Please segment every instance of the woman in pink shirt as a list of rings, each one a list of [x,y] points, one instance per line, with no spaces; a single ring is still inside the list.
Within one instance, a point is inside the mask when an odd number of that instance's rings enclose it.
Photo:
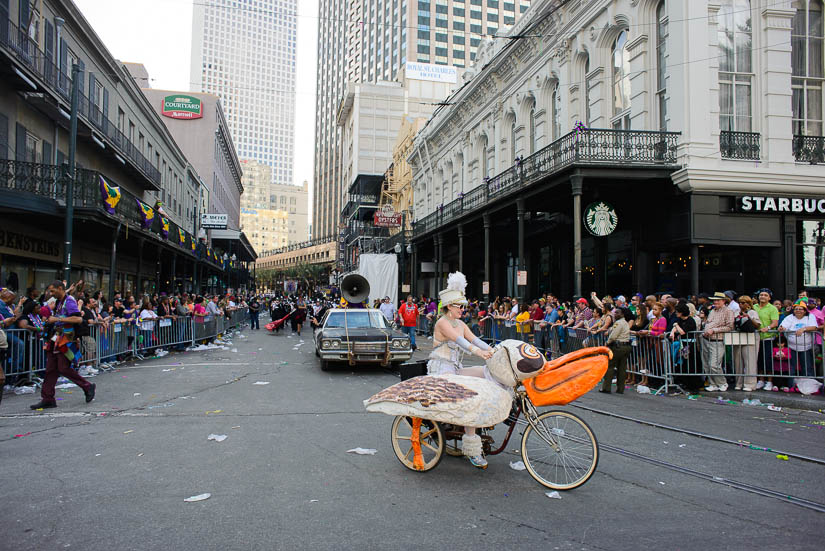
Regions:
[[[662,342],[660,338],[666,331],[667,325],[667,321],[662,314],[664,309],[663,303],[659,302],[654,302],[651,310],[653,317],[650,321],[649,329],[637,332],[641,335],[647,335],[650,337],[645,340],[649,351],[645,363],[647,364],[642,371],[643,377],[639,384],[643,386],[649,386],[648,373],[653,369],[662,364]]]
[[[193,311],[194,323],[203,323],[205,318],[207,314],[206,309],[204,305],[205,299],[202,297],[198,297],[194,306]]]

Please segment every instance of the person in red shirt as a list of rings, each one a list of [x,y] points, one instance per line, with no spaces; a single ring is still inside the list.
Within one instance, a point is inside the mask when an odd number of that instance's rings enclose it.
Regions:
[[[402,321],[402,331],[409,334],[412,350],[417,350],[415,336],[419,313],[418,307],[413,301],[413,295],[408,295],[405,303],[403,303],[399,309],[399,315]]]

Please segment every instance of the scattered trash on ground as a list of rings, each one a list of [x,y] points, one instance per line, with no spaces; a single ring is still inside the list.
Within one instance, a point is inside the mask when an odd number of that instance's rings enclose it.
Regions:
[[[214,344],[204,345],[206,344],[202,344],[194,347],[188,347],[185,351],[194,351],[217,350],[228,350],[230,349],[226,346]]]
[[[78,369],[78,374],[84,377],[92,377],[96,376],[99,372],[99,370],[93,367],[87,366],[83,366]]]
[[[206,493],[198,495],[187,498],[184,499],[184,502],[196,502],[205,500],[210,498],[211,497],[211,493]]]
[[[823,384],[814,379],[806,378],[797,378],[795,380],[796,386],[800,393],[804,395],[810,395],[818,393]]]
[[[238,352],[237,348],[233,348],[232,347],[231,352],[236,353]]]
[[[149,409],[166,408],[174,406],[175,404],[171,402],[168,403],[166,403],[150,406],[149,405],[147,409]]]
[[[548,498],[557,499],[562,499],[562,497],[559,493],[558,491],[552,491],[550,492],[546,492],[545,494]]]
[[[206,411],[206,415],[213,414],[223,413],[222,412],[222,410],[218,409],[219,410]]]
[[[651,394],[651,391],[649,387],[642,385],[637,385],[636,390],[637,393],[642,394]]]
[[[159,349],[156,354],[155,357],[156,358],[161,358],[169,354],[169,352],[163,349]]]
[[[761,401],[758,399],[748,399],[746,398],[742,400],[742,404],[756,406],[763,405]]]
[[[141,396],[141,393],[134,393],[133,396],[136,397]]]
[[[73,383],[65,383],[54,386],[57,389],[62,389],[77,388],[77,385]],[[20,387],[23,388],[34,388],[32,387]],[[33,391],[31,392],[25,392],[28,393],[33,393]]]
[[[134,430],[132,429],[129,430],[125,431],[124,430],[123,434],[128,434],[134,432]]]
[[[661,485],[665,485],[665,482],[661,481],[659,481],[660,486]]]
[[[145,454],[144,453],[140,453],[136,456],[141,457]]]
[[[31,386],[21,386],[15,388],[13,392],[17,395],[35,394],[35,387]],[[64,388],[64,385],[54,387],[57,388]],[[75,386],[77,385],[71,384],[69,386]]]
[[[227,438],[227,435],[209,434],[207,438],[208,441],[215,441],[219,443],[223,441]]]
[[[716,402],[717,404],[721,404],[738,405],[738,402],[730,400],[728,400],[720,396],[718,396]]]
[[[314,499],[309,501],[311,503],[319,502],[318,501],[320,500]]]
[[[690,400],[698,400],[698,398],[702,395],[696,394],[694,395],[689,395],[687,398]]]
[[[687,447],[686,446],[686,444],[679,444],[678,447],[681,448]]]
[[[509,464],[511,469],[518,471],[522,471],[526,469],[525,464],[521,461],[517,461],[515,462],[510,462]]]
[[[789,459],[788,455],[781,454],[777,454],[779,455],[776,455],[776,458],[781,460],[788,461]]]
[[[258,348],[258,351],[262,351],[264,349],[262,348]]]
[[[28,433],[19,434],[15,434],[13,438],[17,439],[18,438],[22,438],[28,436],[32,434],[31,432],[26,432]]]
[[[234,426],[230,428],[234,429],[239,429],[242,427],[240,426]]]
[[[782,408],[777,406],[772,405],[768,405],[767,408],[772,411],[781,411]]]
[[[268,381],[257,381],[252,385],[267,385],[271,383]]]
[[[360,455],[374,455],[378,452],[377,451],[376,449],[366,449],[358,447],[353,449],[347,450],[347,453],[352,453]]]

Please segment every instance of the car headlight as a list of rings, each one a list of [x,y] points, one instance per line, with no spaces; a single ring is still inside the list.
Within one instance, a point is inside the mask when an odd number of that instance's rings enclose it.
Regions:
[[[405,339],[394,339],[392,343],[393,348],[403,349],[408,347],[409,341]]]
[[[339,348],[340,344],[340,341],[332,339],[324,339],[321,343],[321,347],[324,349],[332,349]]]

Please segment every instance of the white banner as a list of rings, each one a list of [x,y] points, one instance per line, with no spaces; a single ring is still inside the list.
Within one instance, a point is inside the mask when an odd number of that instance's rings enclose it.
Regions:
[[[201,226],[206,229],[218,229],[223,230],[227,229],[228,219],[228,215],[226,214],[202,213],[201,218]]]

